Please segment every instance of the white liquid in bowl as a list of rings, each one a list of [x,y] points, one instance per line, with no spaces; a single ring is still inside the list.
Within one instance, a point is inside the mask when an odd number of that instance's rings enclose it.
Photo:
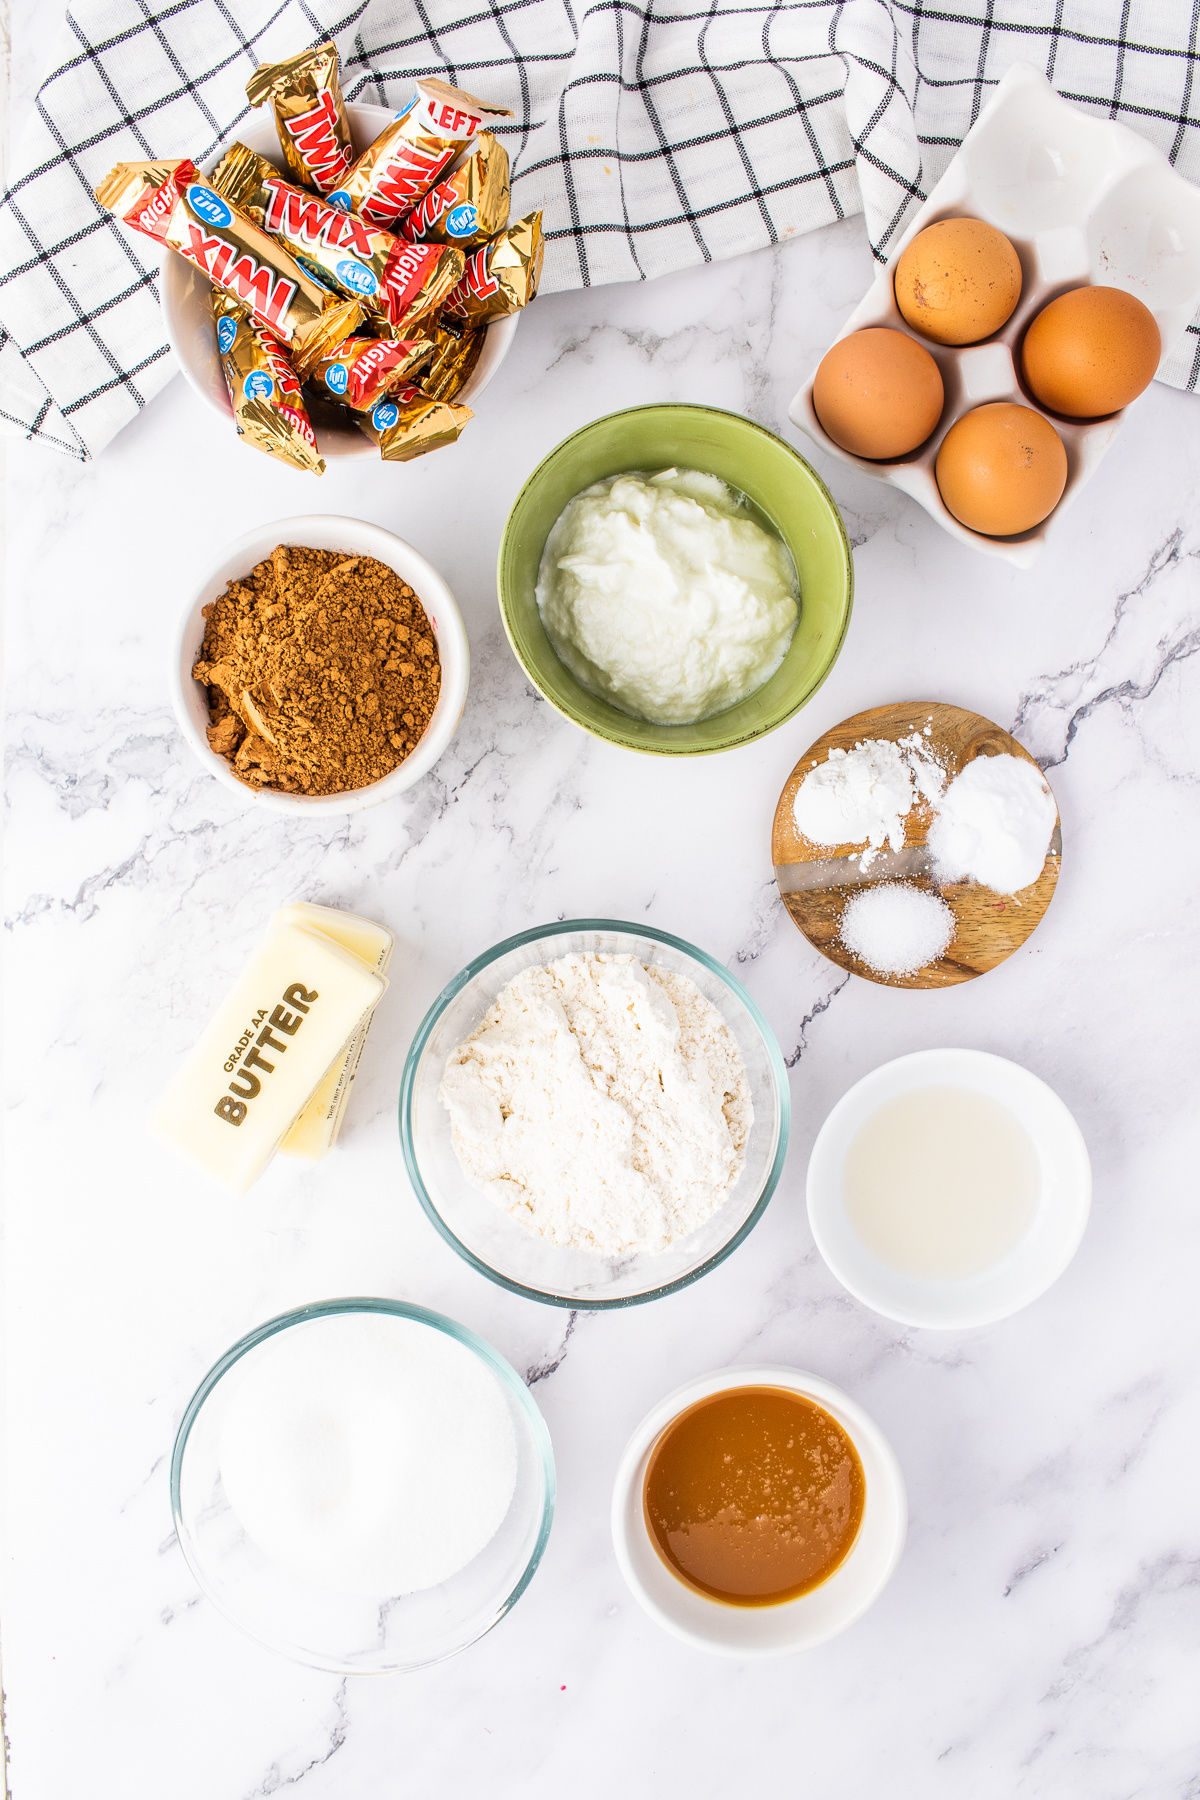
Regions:
[[[1018,1245],[1033,1221],[1041,1185],[1038,1157],[1027,1131],[1006,1107],[967,1087],[933,1086],[910,1091],[884,1104],[866,1120],[851,1143],[843,1166],[843,1198],[846,1215],[863,1245],[890,1268],[921,1279],[960,1280],[993,1267]]]

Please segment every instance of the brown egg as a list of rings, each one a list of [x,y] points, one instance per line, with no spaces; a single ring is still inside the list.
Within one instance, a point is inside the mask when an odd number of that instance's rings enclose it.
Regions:
[[[999,231],[980,220],[956,217],[935,223],[919,233],[899,257],[893,282],[897,305],[907,324],[937,343],[959,345],[975,343],[999,330],[1015,310],[1022,288],[1021,264],[1012,243]]]
[[[814,381],[813,402],[820,423],[830,438],[849,453],[873,460],[889,460],[903,456],[923,442],[936,427],[945,401],[941,375],[930,353],[903,332],[886,328],[867,328],[837,342],[821,362]]]
[[[968,528],[989,536],[1009,536],[1032,528],[1048,516],[1062,495],[1067,475],[1067,458],[1062,440],[1049,422],[1030,407],[1011,403],[990,403],[967,412],[950,428],[938,452],[935,474],[941,496],[949,511]]]
[[[1074,418],[1093,418],[1114,412],[1128,405],[1150,384],[1161,356],[1161,337],[1154,317],[1140,300],[1120,289],[1096,286],[1080,288],[1061,295],[1038,313],[1028,329],[1022,350],[1022,370],[1031,392],[1047,409]]]

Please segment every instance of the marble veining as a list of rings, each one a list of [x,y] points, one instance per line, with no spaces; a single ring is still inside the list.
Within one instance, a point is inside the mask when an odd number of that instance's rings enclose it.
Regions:
[[[842,659],[804,712],[759,745],[674,766],[592,742],[537,698],[510,654],[496,612],[493,569],[501,523],[526,472],[569,431],[606,410],[664,398],[743,410],[792,440],[785,405],[868,283],[871,257],[857,221],[755,256],[664,280],[539,301],[460,446],[398,471],[357,463],[312,482],[241,450],[177,380],[90,468],[19,446],[8,451],[8,1099],[6,1567],[1,1632],[13,1800],[244,1800],[289,1791],[310,1800],[499,1800],[813,1791],[848,1800],[1184,1800],[1198,1794],[1200,1538],[1194,1499],[1200,1429],[1195,1116],[1200,658],[1200,400],[1154,387],[1028,574],[973,555],[903,496],[843,465],[819,461],[856,545],[856,608]],[[394,1112],[411,1034],[443,984],[487,944],[540,921],[583,915],[627,917],[685,936],[728,964],[766,1013],[790,1069],[793,1140],[778,1195],[746,1243],[701,1283],[653,1305],[598,1316],[533,1305],[476,1276],[430,1229],[404,1181]],[[171,1531],[166,1464],[183,1406],[214,1359],[255,1323],[300,1302],[349,1292],[394,1295],[442,1309],[490,1339],[532,1386],[556,1449],[559,1508],[543,1567],[507,1620],[461,1658],[408,1679],[345,1680],[289,1664],[240,1637],[199,1594]],[[241,804],[189,759],[167,704],[166,659],[195,565],[251,525],[311,509],[374,519],[414,541],[459,596],[472,644],[472,689],[458,736],[431,776],[393,804],[344,819],[276,820]],[[762,1666],[712,1660],[661,1635],[626,1594],[607,1537],[610,1483],[628,1433],[657,1397],[707,1368],[754,1360],[808,1367],[855,1394],[893,1440],[910,1491],[910,1539],[894,1581],[865,1620],[819,1653]],[[770,864],[770,819],[789,769],[838,718],[903,697],[967,705],[1013,730],[1049,771],[1064,823],[1063,876],[1045,921],[1019,954],[986,978],[943,993],[895,992],[842,975],[806,944],[777,901]],[[1042,1301],[1001,1326],[940,1336],[879,1320],[839,1289],[814,1250],[803,1207],[806,1158],[822,1118],[851,1084],[886,1058],[947,1043],[1011,1055],[1050,1082],[1078,1116],[1096,1167],[1094,1215],[1075,1263]],[[144,1124],[164,1081],[277,906],[292,896],[343,905],[386,919],[399,943],[336,1156],[313,1168],[280,1159],[242,1202],[213,1191],[149,1142]]]

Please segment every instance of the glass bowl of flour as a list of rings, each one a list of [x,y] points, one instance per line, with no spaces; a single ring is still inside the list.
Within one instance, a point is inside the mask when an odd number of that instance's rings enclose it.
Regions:
[[[788,1143],[789,1103],[786,1073],[774,1036],[755,1004],[725,968],[684,940],[618,920],[572,920],[534,928],[496,945],[471,962],[439,996],[414,1037],[400,1085],[400,1129],[407,1172],[423,1209],[441,1235],[471,1266],[513,1292],[550,1304],[592,1310],[639,1304],[685,1287],[724,1260],[758,1222],[777,1185]]]
[[[345,1674],[406,1672],[439,1662],[469,1646],[502,1619],[528,1586],[544,1552],[554,1514],[554,1460],[545,1422],[521,1378],[491,1346],[458,1323],[428,1309],[386,1299],[354,1297],[308,1305],[260,1325],[229,1350],[206,1375],[185,1410],[171,1461],[171,1496],[176,1535],[189,1567],[209,1601],[255,1641],[300,1663]]]

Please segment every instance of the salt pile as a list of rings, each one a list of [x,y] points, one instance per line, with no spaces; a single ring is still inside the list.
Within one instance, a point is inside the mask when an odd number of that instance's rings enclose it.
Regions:
[[[942,957],[954,937],[954,916],[949,906],[936,893],[901,882],[889,882],[862,889],[848,903],[842,915],[839,931],[842,944],[878,974],[909,975]]]

